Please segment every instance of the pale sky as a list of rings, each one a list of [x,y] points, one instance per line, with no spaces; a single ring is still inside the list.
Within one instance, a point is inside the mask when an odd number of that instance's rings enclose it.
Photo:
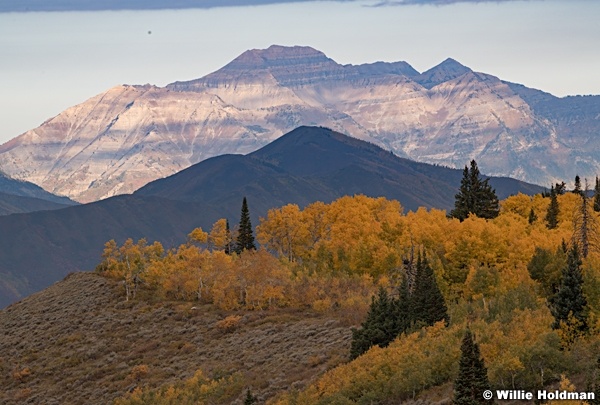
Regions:
[[[198,78],[218,69],[249,48],[265,48],[273,44],[312,46],[341,64],[356,64],[380,61],[406,61],[419,71],[424,71],[450,57],[475,70],[546,91],[558,96],[600,93],[600,0],[543,0],[491,2],[468,2],[445,5],[373,5],[395,1],[358,0],[339,2],[305,2],[182,10],[0,13],[0,144],[34,127],[67,108],[119,84],[152,84],[163,86],[174,81]]]

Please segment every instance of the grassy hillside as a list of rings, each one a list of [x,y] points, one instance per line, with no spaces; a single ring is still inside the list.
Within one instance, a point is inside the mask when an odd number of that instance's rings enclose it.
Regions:
[[[289,310],[261,312],[232,312],[217,310],[210,305],[196,306],[192,303],[152,302],[151,297],[128,303],[123,301],[119,284],[93,273],[73,273],[64,280],[1,311],[0,318],[0,404],[106,404],[139,386],[154,387],[192,377],[199,369],[209,378],[235,377],[236,381],[233,397],[242,396],[248,386],[262,401],[289,387],[303,387],[317,375],[341,362],[349,348],[350,330],[338,319],[308,311]],[[234,326],[221,322],[228,316],[239,317]]]

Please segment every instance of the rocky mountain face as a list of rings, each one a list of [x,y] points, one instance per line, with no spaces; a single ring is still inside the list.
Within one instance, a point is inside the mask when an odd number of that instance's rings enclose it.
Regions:
[[[321,125],[379,145],[401,156],[424,162],[462,168],[473,157],[485,174],[507,176],[545,185],[558,180],[570,181],[576,174],[592,178],[599,168],[600,96],[558,98],[546,93],[503,81],[493,76],[475,72],[451,59],[421,74],[404,62],[342,66],[313,48],[273,46],[267,49],[247,51],[221,69],[197,80],[173,83],[163,88],[151,86],[118,86],[67,110],[41,125],[0,146],[0,169],[13,177],[30,181],[53,193],[66,196],[81,202],[87,202],[134,191],[152,180],[170,175],[209,157],[227,153],[249,153],[301,125]]]

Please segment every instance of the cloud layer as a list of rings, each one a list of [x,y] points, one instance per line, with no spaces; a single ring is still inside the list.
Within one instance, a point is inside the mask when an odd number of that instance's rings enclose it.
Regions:
[[[321,0],[106,0],[102,1],[94,0],[5,0],[0,3],[0,13],[13,12],[54,11],[89,11],[112,10],[144,10],[196,8],[203,9],[222,7],[249,6],[306,2],[317,2]],[[477,3],[484,2],[506,2],[515,0],[384,0],[373,2],[372,6],[417,5],[444,5],[463,2]],[[351,2],[359,0],[333,0],[340,2]]]

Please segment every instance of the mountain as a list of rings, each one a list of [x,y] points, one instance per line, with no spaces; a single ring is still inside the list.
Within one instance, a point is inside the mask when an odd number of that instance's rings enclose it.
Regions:
[[[207,231],[218,218],[228,218],[233,226],[239,219],[242,196],[247,196],[253,224],[257,226],[259,217],[266,215],[268,209],[290,203],[304,206],[317,200],[328,202],[345,195],[364,194],[398,199],[407,210],[419,207],[451,208],[461,179],[461,171],[414,162],[396,156],[376,146],[324,128],[301,127],[253,153],[246,155],[227,155],[211,158],[167,178],[150,183],[132,195],[117,196],[93,203],[58,210],[0,217],[0,308],[56,282],[72,271],[93,269],[99,262],[105,241],[115,239],[120,245],[128,237],[160,241],[168,248],[185,242],[187,234],[198,225]],[[502,197],[518,192],[530,194],[541,192],[542,188],[511,179],[492,178],[491,183]]]
[[[13,179],[0,172],[0,216],[15,213],[20,213],[58,209],[78,204],[65,197],[61,197],[51,194],[35,184],[24,181]]]
[[[382,196],[400,201],[405,209],[415,210],[419,207],[451,209],[463,171],[421,163],[398,157],[376,145],[365,142],[322,127],[300,127],[284,135],[263,148],[247,155],[226,155],[208,159],[167,178],[154,181],[138,190],[133,195],[139,196],[201,202],[210,206],[226,208],[231,206],[230,217],[239,215],[240,196],[247,196],[252,205],[254,211],[264,215],[269,208],[294,203],[303,206],[315,201],[329,202],[344,195],[363,194],[374,197]],[[519,192],[533,194],[544,191],[541,187],[510,179],[494,178],[490,180],[501,199]]]
[[[65,197],[61,197],[50,193],[35,184],[28,182],[14,179],[1,172],[0,173],[0,192],[3,193],[17,196],[33,198],[50,202],[63,205],[76,205],[77,203]]]
[[[472,158],[476,159],[482,171],[491,175],[508,176],[538,184],[572,180],[576,175],[591,178],[600,170],[600,151],[597,134],[600,130],[600,96],[558,98],[544,92],[504,81],[487,74],[475,72],[451,58],[421,74],[405,62],[341,65],[313,48],[272,46],[267,49],[247,51],[219,70],[196,80],[176,82],[162,88],[151,86],[117,86],[61,113],[41,125],[0,146],[0,169],[15,178],[30,181],[53,193],[68,196],[80,202],[87,202],[133,191],[155,179],[165,177],[210,157],[226,154],[245,154],[256,150],[301,125],[321,125],[379,145],[400,156],[423,162],[461,168]]]

